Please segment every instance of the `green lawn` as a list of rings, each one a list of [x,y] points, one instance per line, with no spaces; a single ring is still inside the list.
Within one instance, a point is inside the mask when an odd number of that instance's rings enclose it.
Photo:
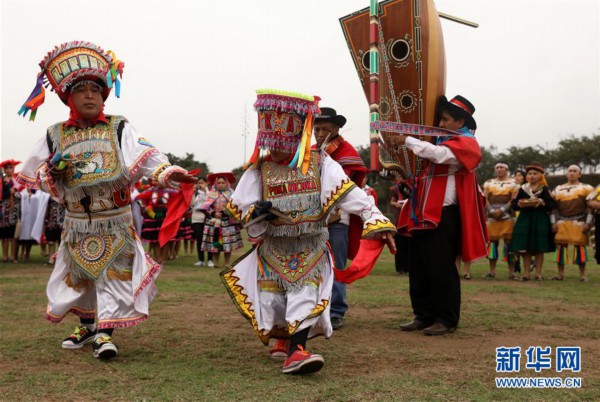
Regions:
[[[133,328],[115,331],[114,339],[120,350],[119,356],[108,362],[93,359],[89,345],[78,351],[61,350],[60,343],[78,321],[71,315],[57,326],[44,320],[45,286],[51,270],[37,254],[31,264],[0,264],[0,400],[308,400],[312,401],[355,400],[600,400],[600,274],[597,264],[589,264],[588,283],[577,282],[577,267],[568,266],[566,280],[522,283],[506,280],[506,266],[499,262],[498,280],[481,279],[487,269],[485,260],[472,265],[472,281],[463,281],[463,306],[460,327],[456,333],[445,337],[427,337],[420,333],[402,333],[397,325],[412,318],[406,276],[395,274],[391,256],[385,254],[369,277],[350,286],[348,292],[351,307],[346,317],[346,325],[329,340],[317,339],[309,342],[309,349],[324,355],[326,363],[323,371],[311,376],[287,376],[280,373],[280,364],[270,361],[267,351],[230,301],[215,269],[192,267],[193,257],[181,258],[168,265],[158,279],[159,293],[153,303],[149,320]],[[520,346],[523,351],[520,373],[505,376],[532,377],[582,377],[582,389],[497,389],[493,379],[497,377],[495,349],[499,346]],[[580,373],[556,373],[554,369],[539,373],[525,369],[525,349],[530,346],[582,346],[582,369]],[[544,277],[554,276],[555,268],[547,255]]]

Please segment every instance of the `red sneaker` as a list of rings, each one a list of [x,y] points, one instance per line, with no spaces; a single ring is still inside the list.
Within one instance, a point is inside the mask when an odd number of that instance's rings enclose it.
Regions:
[[[324,360],[322,356],[317,354],[311,354],[303,349],[303,347],[299,345],[297,350],[285,360],[282,370],[283,373],[288,374],[305,374],[319,371],[324,365]]]
[[[274,347],[270,352],[270,355],[271,359],[276,360],[281,360],[281,361],[285,360],[288,356],[289,349],[290,345],[290,341],[288,340],[282,340],[278,339]]]

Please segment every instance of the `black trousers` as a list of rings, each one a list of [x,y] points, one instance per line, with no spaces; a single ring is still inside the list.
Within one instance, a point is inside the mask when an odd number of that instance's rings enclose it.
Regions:
[[[459,321],[461,300],[460,279],[455,262],[461,246],[461,226],[459,210],[457,206],[449,206],[443,208],[441,220],[437,229],[414,231],[411,238],[409,258],[409,276],[410,296],[414,314],[416,319],[427,324],[439,322],[449,327],[456,327]]]
[[[395,255],[395,268],[397,273],[404,273],[409,272],[409,262],[410,238],[396,234],[394,238],[397,251]]]

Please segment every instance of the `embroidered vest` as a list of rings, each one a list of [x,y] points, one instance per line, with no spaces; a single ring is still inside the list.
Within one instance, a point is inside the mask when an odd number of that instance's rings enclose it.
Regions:
[[[263,200],[272,202],[273,206],[290,217],[291,223],[278,218],[269,223],[263,243],[259,246],[258,253],[261,263],[261,271],[259,281],[262,291],[270,288],[294,291],[308,285],[317,286],[321,278],[321,272],[328,264],[328,258],[326,253],[328,234],[323,217],[323,210],[321,202],[321,189],[319,165],[319,152],[312,152],[307,174],[302,174],[301,170],[271,162],[262,162],[260,169]],[[275,282],[277,286],[266,286],[270,282]]]
[[[125,164],[119,144],[118,135],[119,127],[126,119],[121,116],[107,116],[108,124],[98,124],[89,128],[65,127],[64,123],[55,124],[48,129],[49,138],[56,147],[69,162],[61,182],[65,190],[65,202],[67,210],[73,212],[93,212],[110,210],[121,207],[130,203],[128,186],[130,182],[129,172]]]
[[[279,218],[271,222],[267,230],[267,235],[278,237],[317,234],[326,226],[322,218],[321,189],[318,152],[311,152],[311,158],[307,174],[302,174],[301,169],[293,169],[285,165],[269,162],[262,162],[260,169],[260,173],[262,185],[262,200],[273,202],[273,206],[290,217],[291,222],[287,222]]]

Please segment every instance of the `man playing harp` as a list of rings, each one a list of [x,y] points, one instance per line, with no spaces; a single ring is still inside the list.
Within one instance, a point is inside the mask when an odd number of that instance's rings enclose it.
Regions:
[[[472,116],[475,109],[469,101],[460,95],[449,101],[443,96],[438,106],[440,114],[440,128],[453,131],[457,134],[438,138],[435,144],[402,135],[398,139],[399,145],[404,145],[416,155],[426,160],[427,164],[415,181],[412,195],[401,211],[398,227],[400,232],[411,237],[409,275],[410,297],[415,317],[413,321],[400,327],[405,331],[423,330],[426,335],[443,335],[455,330],[459,322],[461,298],[460,289],[460,280],[456,264],[457,257],[462,256],[462,261],[469,262],[485,256],[488,237],[484,213],[483,199],[478,186],[475,171],[481,159],[481,151],[474,135],[476,123]]]

